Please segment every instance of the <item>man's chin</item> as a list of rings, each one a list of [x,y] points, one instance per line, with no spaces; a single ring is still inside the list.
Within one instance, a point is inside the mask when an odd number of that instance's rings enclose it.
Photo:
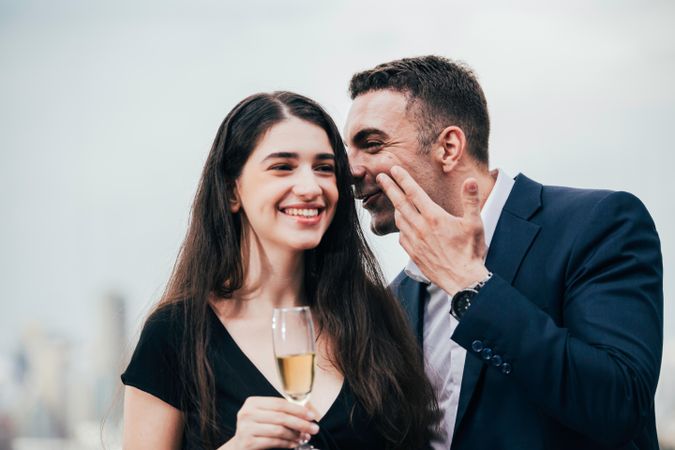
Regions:
[[[382,236],[392,233],[399,232],[395,224],[394,220],[379,220],[378,221],[376,217],[372,217],[370,226],[371,230],[375,235]]]

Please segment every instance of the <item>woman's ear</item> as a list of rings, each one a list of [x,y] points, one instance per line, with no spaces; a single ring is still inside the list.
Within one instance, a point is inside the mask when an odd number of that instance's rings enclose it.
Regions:
[[[230,211],[233,213],[238,213],[241,208],[241,204],[240,197],[238,191],[238,186],[236,182],[230,184],[230,192],[229,201]]]
[[[449,173],[455,168],[465,152],[466,144],[466,137],[462,129],[456,126],[449,126],[442,130],[439,136],[435,147],[433,156],[435,161],[440,165],[444,173]]]

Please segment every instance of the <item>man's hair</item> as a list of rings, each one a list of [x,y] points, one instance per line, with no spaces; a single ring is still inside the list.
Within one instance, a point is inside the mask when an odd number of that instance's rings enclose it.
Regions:
[[[444,128],[451,125],[459,126],[466,135],[469,154],[480,163],[488,164],[489,115],[484,94],[472,70],[466,65],[441,57],[431,55],[397,60],[381,64],[372,69],[356,73],[351,79],[349,89],[352,100],[358,96],[372,91],[389,89],[402,93],[408,98],[407,110],[412,113],[418,129],[418,139],[421,151],[427,151]]]

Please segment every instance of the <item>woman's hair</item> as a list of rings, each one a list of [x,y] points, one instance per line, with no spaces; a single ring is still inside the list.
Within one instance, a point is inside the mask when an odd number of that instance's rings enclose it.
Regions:
[[[210,344],[209,297],[230,298],[242,285],[246,275],[242,266],[242,225],[240,212],[232,213],[230,207],[235,183],[251,153],[265,133],[275,125],[290,117],[297,117],[320,127],[326,132],[335,154],[337,187],[339,198],[334,217],[319,245],[305,252],[304,277],[304,293],[318,323],[319,332],[327,335],[334,350],[331,360],[344,375],[356,397],[393,448],[408,449],[422,447],[438,417],[438,410],[431,385],[425,377],[421,354],[403,311],[385,286],[379,267],[362,234],[353,198],[348,160],[339,132],[329,115],[315,102],[303,96],[288,92],[257,93],[243,100],[229,113],[220,126],[204,167],[192,208],[188,231],[166,289],[157,309],[172,305],[183,319],[178,351],[185,409],[198,415],[199,429],[187,425],[185,432],[206,445],[213,444],[223,427],[217,423],[214,390],[214,374],[206,355]]]

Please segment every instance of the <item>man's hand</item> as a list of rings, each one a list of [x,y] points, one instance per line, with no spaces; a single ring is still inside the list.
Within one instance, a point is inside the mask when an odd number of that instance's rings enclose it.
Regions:
[[[403,168],[395,166],[390,169],[391,177],[384,173],[379,174],[376,180],[392,203],[395,208],[395,221],[400,233],[399,242],[425,276],[435,284],[451,295],[486,278],[488,274],[484,261],[486,250],[482,221],[480,215],[480,201],[478,193],[478,185],[475,179],[469,178],[462,184],[462,195],[463,217],[457,217],[450,214],[431,200],[427,194]]]

